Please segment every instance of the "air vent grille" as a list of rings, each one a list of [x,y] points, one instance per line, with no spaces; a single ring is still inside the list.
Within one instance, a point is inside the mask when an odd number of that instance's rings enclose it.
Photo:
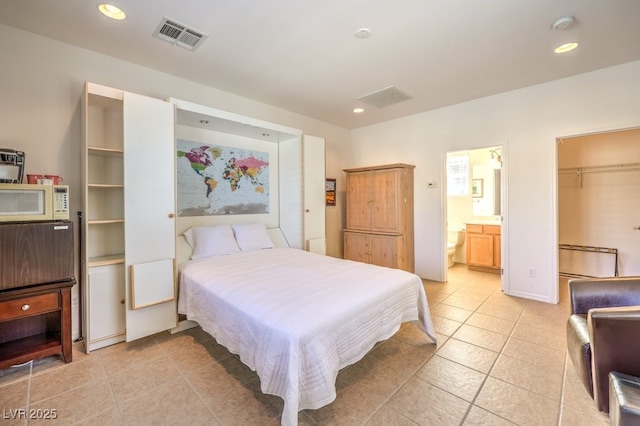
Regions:
[[[156,28],[153,34],[156,37],[189,50],[193,51],[209,36],[203,32],[187,26],[175,20],[165,17],[164,16]]]
[[[394,86],[391,86],[386,88],[357,98],[358,100],[378,108],[383,108],[407,100],[413,99],[413,97],[403,92]]]

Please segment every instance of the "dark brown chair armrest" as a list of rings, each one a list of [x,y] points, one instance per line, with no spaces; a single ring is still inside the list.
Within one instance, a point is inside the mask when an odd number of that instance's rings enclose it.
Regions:
[[[616,277],[612,278],[576,279],[569,280],[569,290],[571,306],[571,313],[586,315],[590,309],[594,308],[626,306],[640,306],[640,277]]]
[[[608,390],[609,384],[608,375],[611,371],[615,371],[640,377],[640,305],[631,307],[601,308],[590,310],[587,318],[590,336],[593,368],[593,381],[594,399],[599,410],[608,413],[609,403]]]
[[[593,398],[592,360],[590,338],[586,315],[574,314],[569,317],[566,326],[567,351],[573,365],[578,375],[589,395]]]

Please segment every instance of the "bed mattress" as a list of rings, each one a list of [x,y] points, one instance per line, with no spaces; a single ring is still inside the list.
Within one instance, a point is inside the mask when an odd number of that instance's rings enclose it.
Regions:
[[[335,382],[339,370],[360,360],[376,343],[392,336],[403,322],[412,321],[435,342],[435,335],[422,282],[418,276],[404,271],[344,260],[288,248],[275,248],[189,261],[181,265],[178,310],[199,325],[259,375],[262,392],[279,396],[285,401],[281,424],[288,425],[297,424],[298,410],[319,408],[333,401],[336,396]]]

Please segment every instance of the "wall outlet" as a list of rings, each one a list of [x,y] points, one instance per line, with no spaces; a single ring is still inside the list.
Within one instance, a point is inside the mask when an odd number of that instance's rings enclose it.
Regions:
[[[77,308],[79,304],[78,297],[73,297],[72,300],[72,308]]]
[[[531,278],[535,278],[536,276],[536,272],[534,268],[529,268],[528,272],[528,276]]]

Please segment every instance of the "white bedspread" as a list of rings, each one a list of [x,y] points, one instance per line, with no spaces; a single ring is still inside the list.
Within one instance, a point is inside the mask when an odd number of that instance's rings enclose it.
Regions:
[[[339,370],[360,360],[377,342],[391,337],[399,328],[402,322],[412,321],[435,342],[435,335],[422,282],[418,276],[404,271],[333,258],[295,249],[275,248],[186,262],[181,268],[178,311],[197,323],[231,352],[239,355],[242,361],[259,375],[263,393],[278,395],[285,401],[281,424],[296,425],[299,410],[320,408],[336,398],[335,382]]]

